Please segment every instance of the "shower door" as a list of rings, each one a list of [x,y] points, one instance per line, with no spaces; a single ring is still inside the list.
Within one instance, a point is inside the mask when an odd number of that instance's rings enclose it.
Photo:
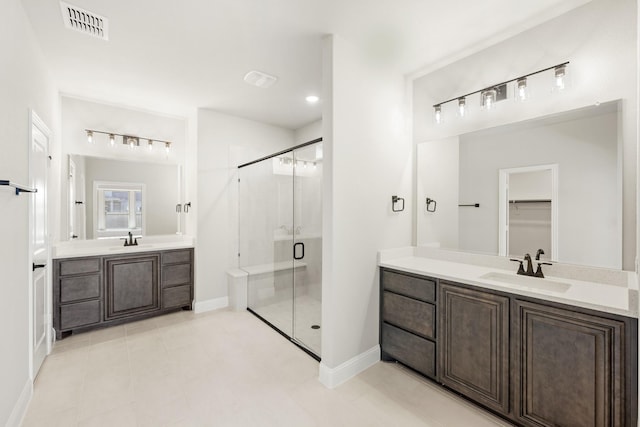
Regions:
[[[321,272],[321,214],[322,154],[321,143],[314,143],[249,164],[239,167],[239,266],[248,273],[248,309],[314,355],[320,356]]]

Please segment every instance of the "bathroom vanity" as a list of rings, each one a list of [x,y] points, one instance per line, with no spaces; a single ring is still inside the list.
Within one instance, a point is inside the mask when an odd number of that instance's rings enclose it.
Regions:
[[[171,247],[177,245],[142,245],[138,247],[93,249],[97,254],[86,256],[81,255],[84,251],[77,251],[74,256],[60,257],[53,260],[53,323],[58,340],[72,333],[129,322],[166,313],[172,311],[192,308],[194,281],[194,249],[190,247]]]
[[[637,424],[637,313],[637,288],[631,283],[603,284],[570,278],[523,278],[510,271],[488,266],[425,258],[411,254],[380,259],[381,298],[380,339],[383,360],[400,362],[447,388],[521,426],[630,426]],[[623,271],[616,277],[625,279]]]

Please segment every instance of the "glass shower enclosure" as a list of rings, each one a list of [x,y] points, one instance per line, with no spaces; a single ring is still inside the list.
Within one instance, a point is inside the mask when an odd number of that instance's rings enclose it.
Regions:
[[[239,166],[239,267],[248,273],[248,309],[319,360],[320,355],[322,243],[322,141],[318,139],[262,159]]]

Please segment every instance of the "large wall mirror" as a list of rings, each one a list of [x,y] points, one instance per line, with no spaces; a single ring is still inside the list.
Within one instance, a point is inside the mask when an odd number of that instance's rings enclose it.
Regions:
[[[68,221],[69,239],[83,239],[114,238],[126,236],[129,231],[136,235],[159,235],[174,234],[180,231],[180,215],[175,206],[180,203],[181,173],[179,165],[117,160],[104,158],[76,155],[69,155],[68,200]]]
[[[615,101],[545,117],[418,144],[417,149],[417,244],[477,253],[517,257],[543,249],[545,258],[558,262],[618,269],[623,269],[623,198],[622,141],[619,116],[620,102]]]

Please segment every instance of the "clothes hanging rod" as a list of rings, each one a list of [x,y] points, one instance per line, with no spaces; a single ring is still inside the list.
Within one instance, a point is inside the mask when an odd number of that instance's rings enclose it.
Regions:
[[[8,186],[11,187],[15,189],[15,194],[18,195],[23,192],[30,193],[34,193],[38,191],[36,190],[38,189],[29,187],[14,183],[9,180],[0,180],[0,185],[4,186]]]
[[[457,206],[462,207],[472,207],[479,208],[480,206],[479,202],[474,204],[460,204]]]
[[[517,200],[509,200],[509,203],[549,203],[552,201],[549,199],[527,199],[519,200],[515,199]]]

